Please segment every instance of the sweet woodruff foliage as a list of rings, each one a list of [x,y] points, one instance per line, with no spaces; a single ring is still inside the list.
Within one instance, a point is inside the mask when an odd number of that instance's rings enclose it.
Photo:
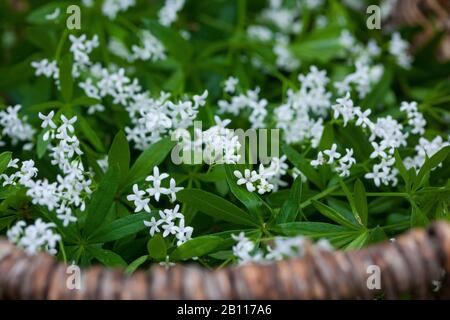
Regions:
[[[237,263],[272,261],[302,255],[310,238],[320,250],[355,249],[396,236],[410,227],[427,225],[433,219],[449,219],[450,183],[449,134],[450,66],[433,59],[433,42],[413,56],[408,40],[414,36],[415,29],[394,30],[390,25],[374,31],[366,27],[365,1],[304,0],[166,1],[115,0],[79,1],[81,29],[68,29],[66,7],[75,4],[62,1],[19,1],[1,1],[0,112],[0,231],[29,254],[46,251],[65,261],[86,265],[96,263],[127,268],[129,272],[156,262],[169,267],[181,261],[194,260],[209,268]],[[279,151],[265,163],[254,163],[240,154],[246,148],[233,129],[280,129]],[[203,154],[202,163],[173,163],[170,150],[176,145],[189,154]],[[391,1],[383,1],[382,19],[388,16]],[[201,121],[202,128],[194,127],[194,121]]]

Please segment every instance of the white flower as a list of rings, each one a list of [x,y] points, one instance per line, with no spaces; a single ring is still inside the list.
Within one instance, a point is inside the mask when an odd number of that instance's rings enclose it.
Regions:
[[[165,268],[167,271],[170,267],[175,266],[175,263],[171,262],[170,261],[168,254],[165,259],[165,261],[159,263],[159,265],[165,267]]]
[[[73,118],[68,119],[63,115],[61,115],[61,118],[62,124],[59,128],[59,131],[66,133],[67,130],[73,133],[74,131],[74,129],[73,124],[77,121],[77,117],[75,116],[71,117]]]
[[[185,0],[166,0],[164,5],[158,13],[159,22],[160,24],[165,26],[169,26],[175,21],[176,21],[178,13],[183,7],[185,3]]]
[[[254,171],[250,171],[249,169],[245,169],[244,171],[244,175],[239,171],[238,170],[234,171],[234,175],[238,178],[237,183],[239,185],[243,185],[244,183],[246,187],[249,192],[252,192],[256,190],[255,187],[253,183],[259,178],[257,173]]]
[[[18,164],[19,159],[15,158],[17,159],[11,159],[8,164],[7,167],[10,168],[18,168],[17,162]]]
[[[160,213],[160,215],[162,220],[168,222],[178,219],[184,219],[184,215],[180,212],[179,211],[180,206],[178,204],[173,208],[175,209],[164,209],[162,214],[161,210]]]
[[[194,95],[193,98],[194,104],[194,108],[199,108],[197,107],[204,106],[206,103],[206,99],[208,96],[208,91],[206,90],[200,95]]]
[[[235,92],[236,88],[236,86],[238,83],[239,82],[237,78],[229,76],[231,77],[227,78],[224,84],[224,91],[230,94],[232,94]]]
[[[375,150],[371,153],[370,158],[375,158],[377,157],[386,158],[387,156],[386,152],[384,151],[386,148],[387,147],[382,144],[379,145],[375,142],[371,142],[371,144],[374,149]]]
[[[61,236],[53,232],[52,229],[56,226],[52,223],[44,223],[39,217],[33,225],[26,226],[25,221],[19,221],[7,232],[8,240],[13,243],[24,249],[27,254],[34,254],[40,251],[46,251],[50,254],[56,254],[56,248],[57,242],[61,240]]]
[[[46,116],[40,112],[39,111],[39,115],[38,113],[39,118],[43,120],[41,126],[43,128],[49,127],[53,129],[56,129],[56,125],[52,120],[52,119],[54,115],[54,111],[52,111]]]
[[[396,59],[398,64],[402,67],[407,69],[411,67],[412,59],[408,52],[409,48],[409,44],[404,40],[401,37],[400,33],[396,32],[395,31],[392,35],[391,41],[389,43],[389,51]]]
[[[337,145],[335,144],[333,144],[330,150],[325,150],[324,152],[325,156],[326,154],[329,158],[327,163],[330,164],[331,164],[334,162],[335,158],[336,160],[340,158],[341,156],[341,154],[336,151],[337,147]]]
[[[173,221],[168,221],[170,222],[166,222],[166,224],[162,225],[163,233],[162,237],[166,237],[172,234],[176,234],[178,231],[178,226],[175,225]]]
[[[159,227],[158,226],[164,222],[161,220],[157,220],[153,217],[149,220],[151,221],[144,221],[144,224],[148,227],[150,228],[149,233],[152,236],[154,236],[155,233],[159,233],[160,231]]]
[[[320,150],[317,156],[317,159],[311,161],[311,165],[314,167],[317,167],[325,164],[326,162],[325,158],[324,157],[322,152]]]
[[[178,238],[177,245],[178,247],[187,241],[190,240],[193,232],[193,228],[189,226],[186,226],[185,228],[185,222],[184,217],[182,220],[181,218],[178,227],[178,229],[176,235],[177,240]]]
[[[170,193],[171,200],[173,203],[176,199],[176,193],[184,188],[182,187],[176,187],[176,183],[175,179],[171,178],[170,180],[170,184],[169,188],[164,191],[165,193],[165,194],[169,195]]]
[[[364,128],[369,127],[369,128],[373,126],[373,124],[371,121],[368,117],[371,113],[371,109],[367,109],[363,112],[362,113],[360,108],[356,109],[355,110],[355,114],[358,119],[357,118],[356,124],[357,126],[361,126]]]
[[[149,199],[145,199],[141,198],[146,194],[143,190],[139,190],[139,188],[137,184],[133,184],[133,194],[128,195],[127,198],[128,201],[132,201],[134,202],[135,210],[134,212],[139,212],[143,210],[150,213],[151,211],[149,207]]]
[[[147,176],[145,180],[153,182],[153,187],[149,187],[149,188],[145,190],[147,191],[149,195],[154,197],[156,201],[159,201],[161,193],[162,194],[167,194],[168,190],[166,188],[162,188],[161,185],[162,180],[170,176],[166,173],[159,174],[159,169],[156,165],[153,169],[153,175]]]

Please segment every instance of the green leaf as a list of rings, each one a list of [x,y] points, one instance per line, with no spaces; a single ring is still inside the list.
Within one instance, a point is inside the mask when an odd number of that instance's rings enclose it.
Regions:
[[[291,47],[293,54],[304,61],[316,61],[325,62],[341,54],[342,50],[342,46],[339,41],[339,37],[341,32],[341,28],[334,26],[329,28],[318,29],[301,38],[300,41],[295,42]]]
[[[276,220],[277,224],[296,221],[297,216],[300,209],[300,205],[302,189],[302,182],[300,176],[296,178],[293,184],[288,198],[284,203],[278,215]]]
[[[423,227],[429,224],[429,220],[425,214],[422,211],[415,203],[411,203],[412,207],[411,216],[411,227]]]
[[[155,234],[148,242],[147,245],[147,249],[150,257],[157,261],[160,261],[165,259],[167,254],[167,250],[165,241],[163,237],[159,234]]]
[[[384,102],[388,92],[390,90],[393,79],[393,74],[391,66],[386,66],[383,74],[378,83],[374,86],[372,90],[365,98],[360,105],[366,108],[374,109],[380,104]]]
[[[332,124],[326,124],[324,127],[321,138],[319,144],[319,149],[323,150],[330,149],[334,141],[334,129]]]
[[[169,56],[184,64],[189,62],[192,55],[192,47],[191,43],[183,38],[177,31],[172,28],[168,28],[160,24],[156,21],[148,19],[144,19],[144,23],[148,30],[152,32],[152,34],[162,42],[170,54]]]
[[[367,143],[367,139],[363,129],[359,127],[349,123],[346,127],[338,126],[334,127],[336,139],[339,143],[339,144],[351,147],[354,151],[355,159],[356,157],[357,162],[364,162],[368,158],[371,153],[371,146]]]
[[[263,223],[264,219],[270,217],[272,213],[271,209],[257,194],[253,192],[249,192],[246,188],[242,186],[238,186],[236,182],[237,180],[233,172],[239,167],[232,165],[225,165],[226,174],[228,185],[231,191],[236,198],[246,207],[253,218],[261,224]]]
[[[130,170],[127,179],[127,183],[130,184],[135,182],[143,178],[152,172],[154,166],[158,165],[164,160],[171,150],[176,143],[176,141],[171,141],[170,138],[164,138],[153,144],[146,150],[140,155]]]
[[[321,213],[328,218],[332,220],[340,225],[350,228],[354,229],[358,229],[361,227],[359,226],[354,224],[343,215],[338,212],[334,209],[322,203],[312,199],[312,203],[317,210]]]
[[[248,213],[238,207],[232,203],[214,194],[198,189],[183,189],[177,193],[177,199],[184,204],[188,204],[199,211],[216,218],[240,225],[254,226],[258,226],[257,222],[252,220]]]
[[[353,249],[359,249],[361,248],[368,242],[369,238],[369,232],[367,231],[365,231],[358,236],[344,248],[348,250]]]
[[[302,172],[307,178],[311,182],[320,189],[324,189],[325,186],[323,185],[322,180],[317,171],[311,166],[310,161],[306,159],[306,158],[291,147],[286,144],[283,149],[284,153],[292,164]]]
[[[77,123],[80,125],[80,128],[84,136],[92,145],[97,151],[102,153],[106,151],[101,140],[98,136],[96,131],[92,128],[86,119],[80,115],[77,115],[78,121]]]
[[[209,253],[210,253],[220,246],[224,240],[220,237],[207,235],[195,238],[188,241],[179,247],[174,250],[170,256],[171,260],[185,260],[189,259],[193,257],[200,257]]]
[[[112,205],[118,188],[119,182],[119,171],[116,164],[115,166],[109,168],[105,174],[97,190],[93,193],[91,201],[88,205],[88,209],[87,214],[85,225],[84,234],[88,236],[94,233],[98,227],[100,227]]]
[[[46,131],[44,130],[42,131],[41,131],[37,138],[36,147],[36,152],[39,159],[41,159],[45,154],[47,150],[48,146],[50,142],[50,139],[46,139],[48,140],[44,141],[43,137]]]
[[[367,226],[368,214],[368,210],[367,199],[365,190],[364,185],[359,179],[357,179],[354,186],[354,201],[356,209],[357,212],[361,221],[364,226]]]
[[[72,98],[73,92],[73,88],[72,65],[72,61],[69,55],[68,55],[60,62],[59,81],[60,79],[61,93],[63,98],[66,103],[70,102]]]
[[[27,108],[28,111],[37,112],[42,112],[51,109],[58,109],[64,106],[64,105],[62,102],[58,101],[50,101],[42,103],[33,105]]]
[[[0,154],[0,174],[1,174],[6,170],[9,163],[12,157],[12,152],[4,152]]]
[[[146,228],[143,221],[152,218],[148,213],[140,213],[138,214],[132,214],[123,218],[118,219],[106,225],[99,228],[88,237],[88,243],[103,243],[112,241],[120,239],[129,235],[135,234],[140,231]]]
[[[0,231],[1,231],[10,225],[14,220],[18,218],[18,216],[16,215],[10,215],[8,216],[0,217]]]
[[[130,161],[130,151],[128,141],[124,133],[121,129],[116,135],[111,145],[108,155],[108,160],[109,166],[113,166],[115,163],[119,166],[121,178],[121,181],[124,181],[128,174],[129,167]]]
[[[145,255],[138,258],[129,264],[126,268],[124,272],[127,274],[131,274],[144,263],[148,260],[148,255]]]
[[[432,169],[436,167],[442,162],[446,159],[450,151],[450,146],[446,146],[437,152],[431,157],[426,159],[415,179],[413,185],[413,189],[416,190],[423,185],[426,175],[430,173]]]
[[[90,253],[98,260],[104,265],[108,267],[121,267],[125,268],[127,265],[125,261],[117,254],[112,251],[104,249],[94,246],[88,246],[87,249],[89,253]]]
[[[287,236],[291,236],[302,235],[310,237],[314,239],[323,238],[328,238],[346,233],[347,234],[353,234],[358,231],[356,231],[343,226],[320,222],[292,222],[275,225],[270,229]]]
[[[89,106],[99,104],[101,103],[101,101],[97,99],[86,96],[82,96],[73,100],[71,103],[72,106]]]
[[[399,153],[397,149],[396,149],[394,153],[395,161],[395,165],[404,181],[407,189],[408,191],[410,185],[409,176],[408,172]]]

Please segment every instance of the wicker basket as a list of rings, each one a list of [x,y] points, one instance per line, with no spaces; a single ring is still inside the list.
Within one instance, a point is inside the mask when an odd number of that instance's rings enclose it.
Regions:
[[[108,269],[97,266],[81,271],[81,290],[69,290],[66,285],[67,277],[67,266],[58,262],[51,256],[44,254],[30,256],[5,241],[0,241],[0,298],[7,299],[373,299],[379,297],[390,299],[398,298],[406,294],[410,297],[422,299],[438,298],[450,298],[450,282],[447,275],[450,270],[450,224],[440,222],[432,225],[426,230],[412,230],[395,241],[378,244],[357,251],[339,252],[310,251],[304,258],[264,265],[247,265],[242,267],[206,271],[197,266],[186,266],[178,265],[168,270],[159,266],[154,266],[148,271],[138,270],[131,276],[126,275],[120,269]],[[370,290],[367,285],[368,274],[366,269],[373,264],[380,268],[381,289]],[[432,283],[440,278],[442,284],[439,291],[434,293]],[[445,276],[442,280],[443,269]]]

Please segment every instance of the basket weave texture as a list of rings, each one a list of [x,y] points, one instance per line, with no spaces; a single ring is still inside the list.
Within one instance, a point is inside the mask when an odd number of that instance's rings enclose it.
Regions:
[[[81,290],[71,290],[67,288],[67,266],[56,261],[53,257],[43,253],[31,257],[5,241],[0,241],[0,298],[5,299],[373,299],[379,297],[390,299],[398,298],[407,294],[412,298],[427,299],[450,299],[450,282],[448,276],[450,269],[450,224],[439,222],[432,225],[427,230],[415,229],[399,237],[395,241],[373,245],[360,250],[343,252],[311,251],[303,258],[262,265],[253,264],[235,268],[226,268],[210,271],[194,265],[178,265],[168,270],[159,266],[154,266],[147,271],[139,270],[130,276],[118,269],[107,269],[98,265],[81,271]],[[370,290],[367,285],[368,269],[372,265],[379,266],[381,273],[381,289]],[[439,279],[443,280],[441,288],[438,292],[433,292],[432,282]],[[441,279],[444,269],[446,276]]]

